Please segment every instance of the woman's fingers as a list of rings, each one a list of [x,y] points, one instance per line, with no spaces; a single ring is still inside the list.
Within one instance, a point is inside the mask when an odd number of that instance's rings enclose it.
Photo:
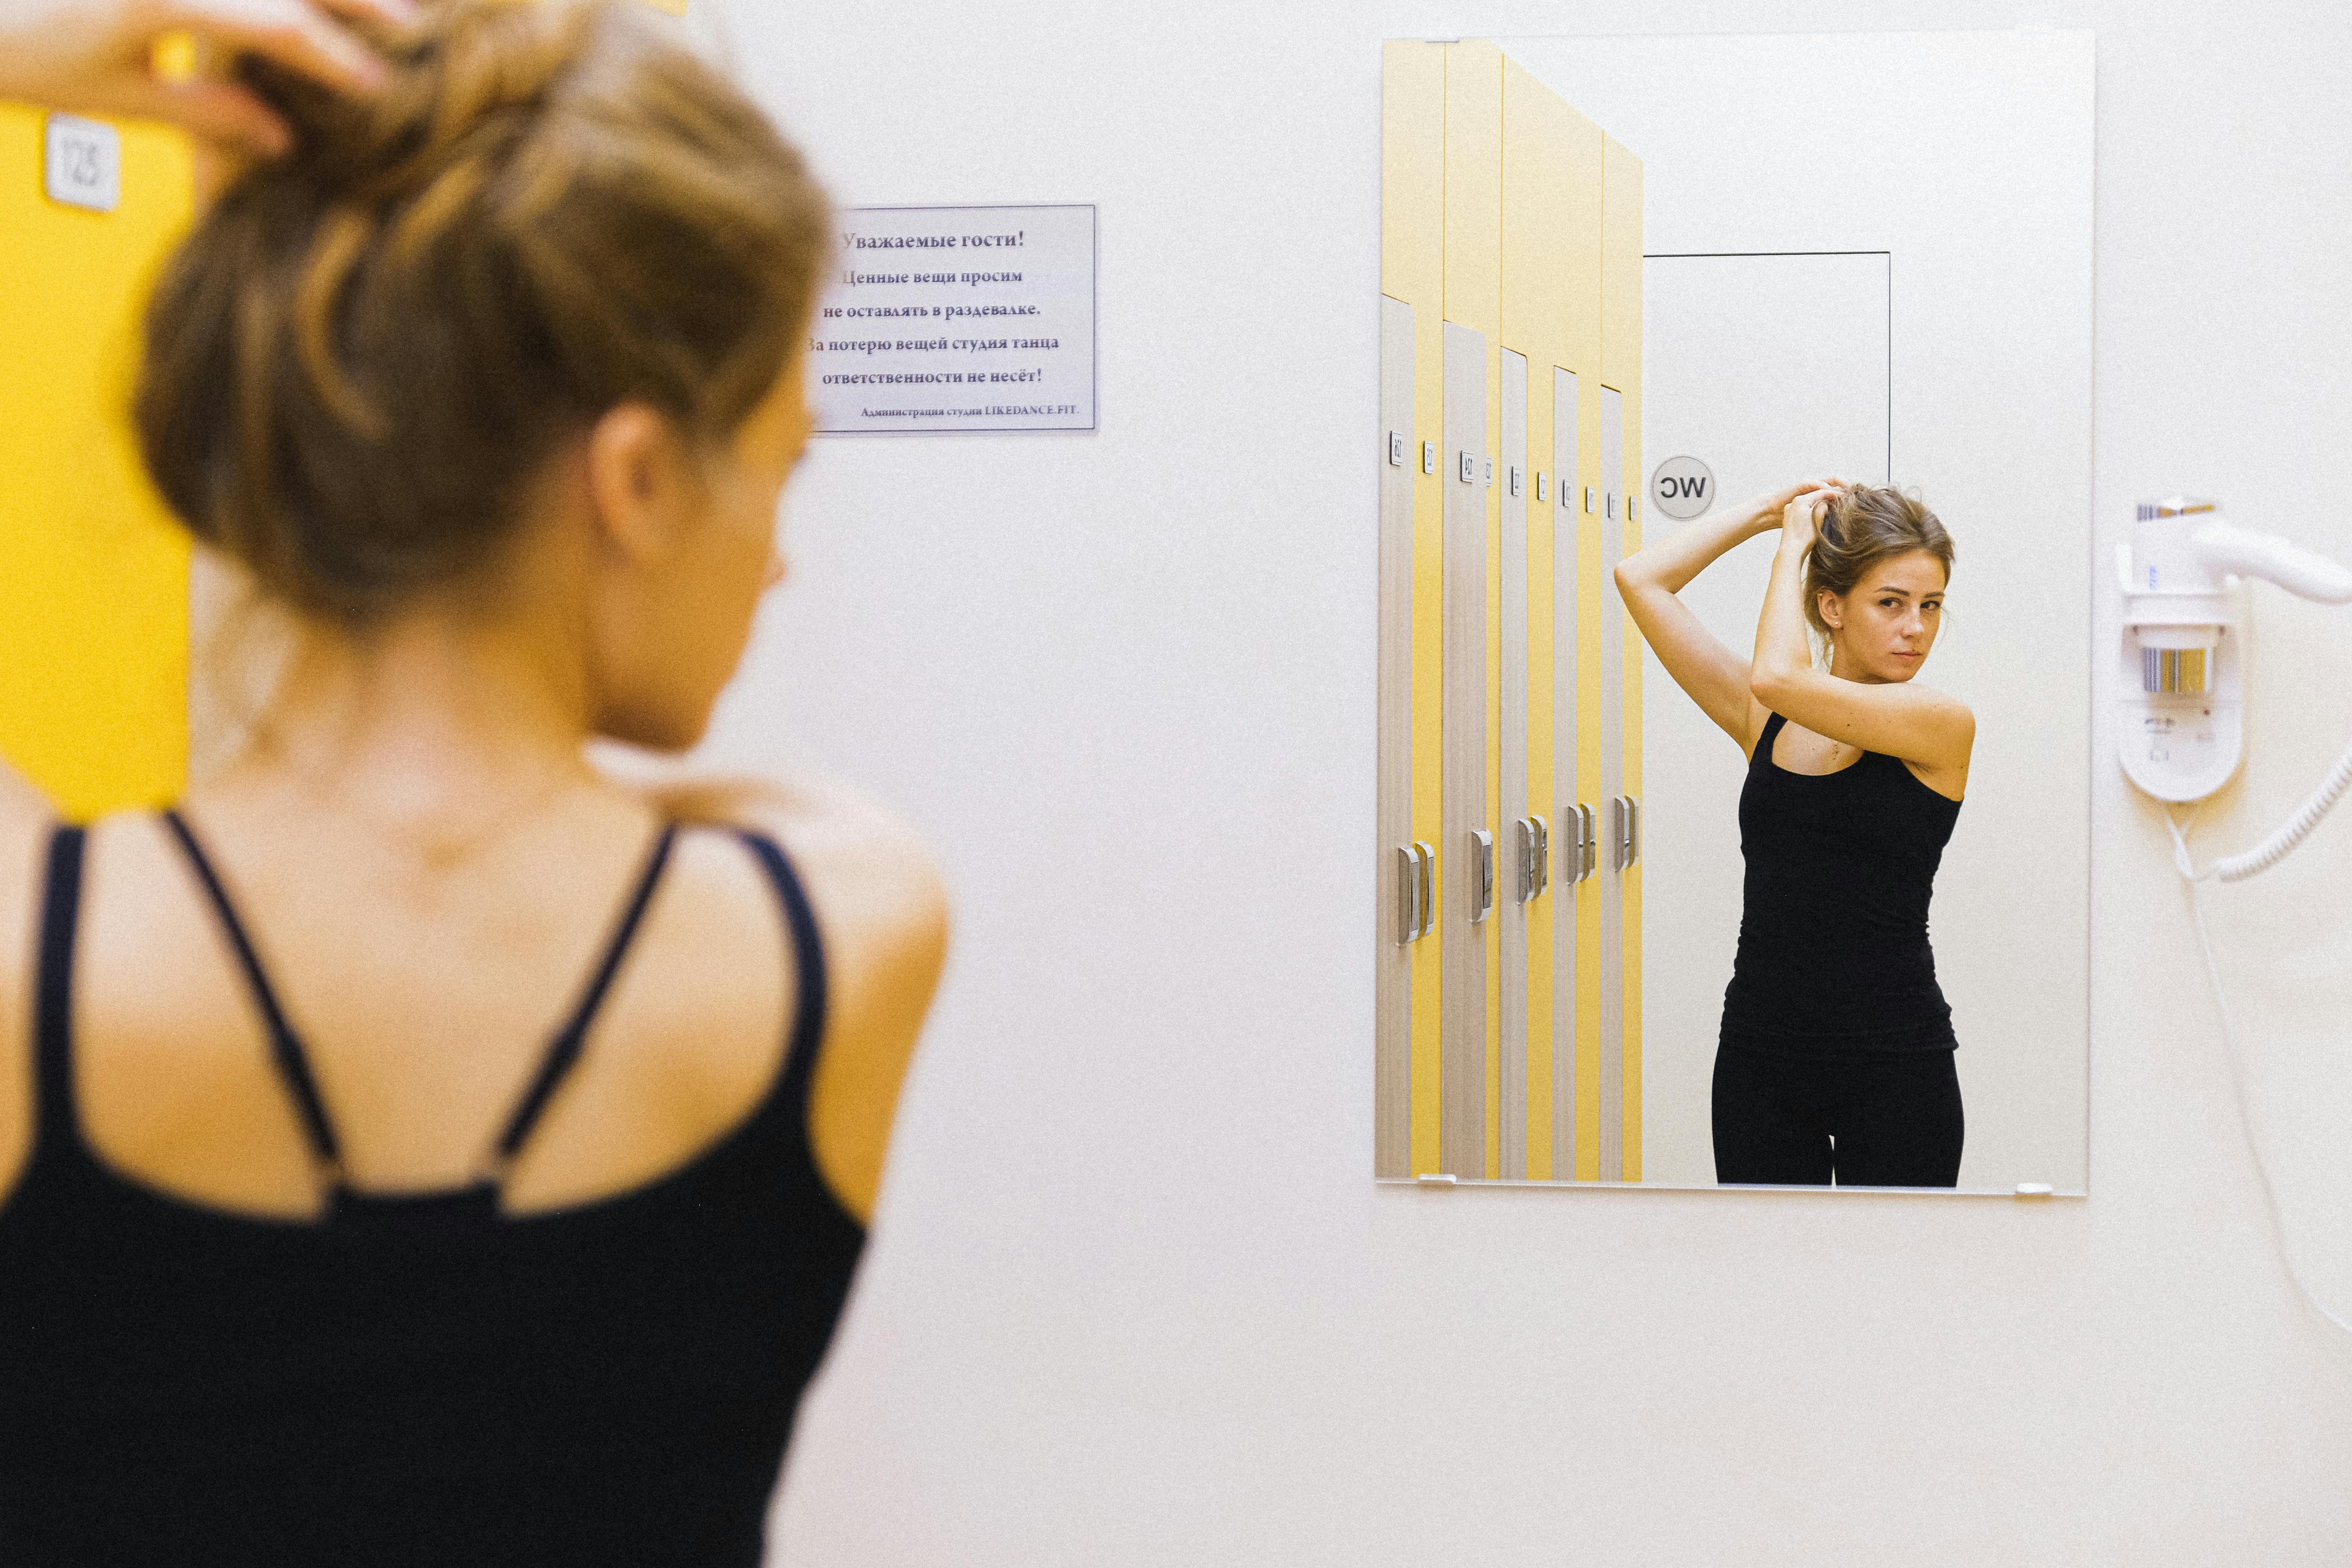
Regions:
[[[219,50],[257,54],[341,91],[362,95],[383,85],[387,69],[381,58],[322,6],[309,0],[184,0],[165,9],[165,22],[158,31],[185,30],[197,34]],[[354,5],[364,5],[369,15],[382,15],[384,0],[347,0],[337,9],[352,16]]]
[[[370,19],[395,26],[407,25],[416,20],[421,12],[411,0],[317,0],[323,8],[336,15],[353,19]]]
[[[178,123],[200,139],[234,151],[263,158],[279,157],[290,149],[291,134],[283,121],[254,94],[229,81],[201,78],[183,83],[156,83],[151,106],[129,109],[131,112]]]

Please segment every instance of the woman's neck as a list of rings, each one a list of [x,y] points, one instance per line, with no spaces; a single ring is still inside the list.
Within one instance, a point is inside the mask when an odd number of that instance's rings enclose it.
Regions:
[[[1858,661],[1850,657],[1842,643],[1832,641],[1828,672],[1840,679],[1868,684],[1885,683],[1884,679],[1861,668]]]
[[[240,755],[203,793],[263,807],[346,812],[376,834],[434,862],[452,861],[532,816],[560,795],[596,778],[582,754],[590,726],[588,681],[572,640],[511,621],[427,609],[357,636],[318,626],[302,629],[290,662]]]

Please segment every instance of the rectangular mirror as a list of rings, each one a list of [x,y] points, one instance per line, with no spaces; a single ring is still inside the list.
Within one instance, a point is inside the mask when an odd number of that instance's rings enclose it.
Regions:
[[[2088,33],[1521,37],[1388,45],[1384,63],[1380,534],[1381,596],[1376,1172],[1381,1178],[1705,1186],[1759,1128],[1822,1147],[1822,1180],[1989,1193],[2082,1193],[2086,1178],[2093,65]],[[1743,1002],[1733,1052],[1719,1048],[1744,910],[1784,906],[1790,858],[1750,890],[1740,822],[1751,763],[1644,644],[1611,578],[1620,559],[1719,509],[1828,474],[1919,500],[1948,526],[1957,554],[1921,682],[1974,712],[1960,805],[1934,868],[1927,937],[1954,1048],[1916,1049],[1919,986],[1860,960],[1905,873],[1834,841],[1799,900],[1820,939],[1756,941],[1777,957],[1769,1008]],[[1913,816],[1937,814],[1918,764],[1819,740],[1798,727],[1759,766],[1761,788],[1876,790]],[[1730,548],[1676,595],[1708,634],[1748,662],[1778,541],[1768,533]],[[1884,1140],[1939,1140],[1957,1152],[1957,1182],[1869,1155]]]

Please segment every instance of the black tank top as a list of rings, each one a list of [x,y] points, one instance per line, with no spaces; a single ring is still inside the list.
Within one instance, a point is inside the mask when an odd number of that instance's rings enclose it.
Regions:
[[[502,1215],[496,1177],[438,1194],[391,1197],[354,1192],[336,1178],[336,1130],[239,921],[193,837],[173,820],[259,1004],[278,1067],[331,1194],[323,1221],[251,1218],[168,1194],[110,1170],[82,1139],[75,1105],[69,1009],[84,834],[61,828],[49,847],[35,1009],[37,1121],[29,1163],[0,1214],[0,1562],[14,1567],[172,1564],[305,1568],[754,1564],[797,1401],[824,1354],[862,1246],[863,1230],[823,1184],[805,1128],[810,1083],[824,1015],[824,971],[814,919],[788,860],[770,839],[742,834],[782,902],[800,994],[782,1072],[748,1119],[673,1173],[611,1198],[551,1212]],[[667,862],[676,829],[665,830],[572,1019],[558,1034],[497,1145],[494,1173],[514,1156],[572,1066]]]
[[[1790,1055],[1821,1056],[1954,1047],[1949,1008],[1937,983],[1927,932],[1934,876],[1961,805],[1925,785],[1895,756],[1866,752],[1851,766],[1822,776],[1792,773],[1773,763],[1771,753],[1785,720],[1774,713],[1753,751],[1738,811],[1746,877],[1739,939],[1720,1028],[1724,1043]]]

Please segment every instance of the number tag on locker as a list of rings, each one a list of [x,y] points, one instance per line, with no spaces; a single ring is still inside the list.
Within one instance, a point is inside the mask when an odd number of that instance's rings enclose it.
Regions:
[[[121,153],[119,132],[110,125],[66,114],[54,114],[47,118],[45,178],[47,195],[55,202],[99,212],[112,212],[119,205],[121,197]]]

